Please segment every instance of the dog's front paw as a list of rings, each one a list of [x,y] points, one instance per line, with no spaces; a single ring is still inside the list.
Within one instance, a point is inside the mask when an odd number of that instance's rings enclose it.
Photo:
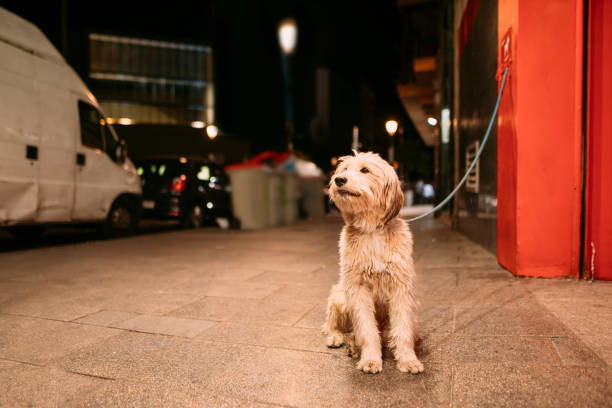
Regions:
[[[358,368],[359,369],[366,373],[371,373],[373,374],[378,373],[382,371],[382,361],[381,359],[375,360],[370,359],[362,358],[359,362],[357,366]]]
[[[397,369],[402,372],[409,372],[413,374],[417,374],[424,371],[424,367],[422,363],[417,359],[411,360],[399,360],[397,363]]]
[[[327,338],[327,346],[331,348],[335,348],[340,347],[344,344],[344,336],[340,333],[331,333]]]

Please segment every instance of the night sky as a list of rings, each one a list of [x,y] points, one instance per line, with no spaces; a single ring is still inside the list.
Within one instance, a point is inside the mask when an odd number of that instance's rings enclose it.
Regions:
[[[88,59],[86,50],[87,32],[94,31],[211,44],[214,50],[217,122],[224,131],[248,139],[254,152],[266,149],[282,150],[283,146],[284,116],[282,70],[276,31],[280,19],[290,16],[297,20],[299,32],[297,51],[291,60],[294,80],[295,126],[302,145],[296,146],[324,166],[332,155],[349,153],[350,121],[359,122],[360,118],[349,112],[344,113],[346,125],[338,125],[338,136],[331,135],[324,145],[312,146],[307,136],[314,109],[314,69],[318,66],[328,67],[332,73],[343,81],[346,89],[355,89],[365,85],[372,95],[376,112],[365,112],[381,122],[367,147],[385,153],[384,116],[399,118],[406,128],[405,137],[418,145],[418,138],[397,97],[396,82],[399,72],[401,27],[396,2],[388,0],[356,2],[352,1],[286,0],[205,1],[197,2],[174,1],[158,5],[152,2],[107,0],[103,2],[49,0],[43,2],[30,0],[8,1],[0,0],[0,5],[37,24],[63,54],[71,65],[86,79]],[[62,4],[66,11],[67,50],[62,47]]]

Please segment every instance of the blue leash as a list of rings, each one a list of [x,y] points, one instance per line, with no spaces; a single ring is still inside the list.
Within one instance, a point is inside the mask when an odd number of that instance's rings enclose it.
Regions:
[[[470,166],[459,183],[445,199],[432,209],[416,217],[406,220],[408,222],[412,222],[423,218],[439,210],[452,198],[466,181],[469,174],[477,163],[482,152],[485,146],[497,114],[509,70],[509,65],[505,69],[497,101],[480,148]]]

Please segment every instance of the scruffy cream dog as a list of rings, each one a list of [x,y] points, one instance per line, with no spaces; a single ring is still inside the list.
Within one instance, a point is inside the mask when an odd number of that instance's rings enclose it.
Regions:
[[[340,210],[345,222],[339,241],[340,267],[339,283],[332,287],[327,307],[327,315],[324,327],[328,347],[340,347],[346,342],[353,357],[360,358],[358,368],[367,373],[379,373],[382,369],[382,345],[392,348],[397,362],[397,369],[403,372],[420,373],[425,369],[414,352],[417,304],[414,288],[415,274],[412,255],[413,239],[407,224],[397,216],[404,203],[404,199],[399,180],[393,168],[377,154],[355,152],[354,156],[343,156],[330,182],[330,197]]]

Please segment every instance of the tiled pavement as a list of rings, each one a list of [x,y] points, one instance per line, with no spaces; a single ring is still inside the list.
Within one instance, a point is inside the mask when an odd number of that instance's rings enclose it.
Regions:
[[[320,330],[329,288],[337,279],[336,243],[341,224],[336,216],[260,232],[182,231],[13,252],[0,254],[0,406],[217,407],[250,406],[342,407],[381,406],[399,407],[444,406],[612,406],[612,283],[514,278],[496,265],[495,257],[469,240],[428,219],[414,225],[421,305],[421,339],[417,351],[425,365],[425,372],[418,376],[397,372],[388,352],[382,374],[367,375],[357,371],[344,349],[328,350]]]

